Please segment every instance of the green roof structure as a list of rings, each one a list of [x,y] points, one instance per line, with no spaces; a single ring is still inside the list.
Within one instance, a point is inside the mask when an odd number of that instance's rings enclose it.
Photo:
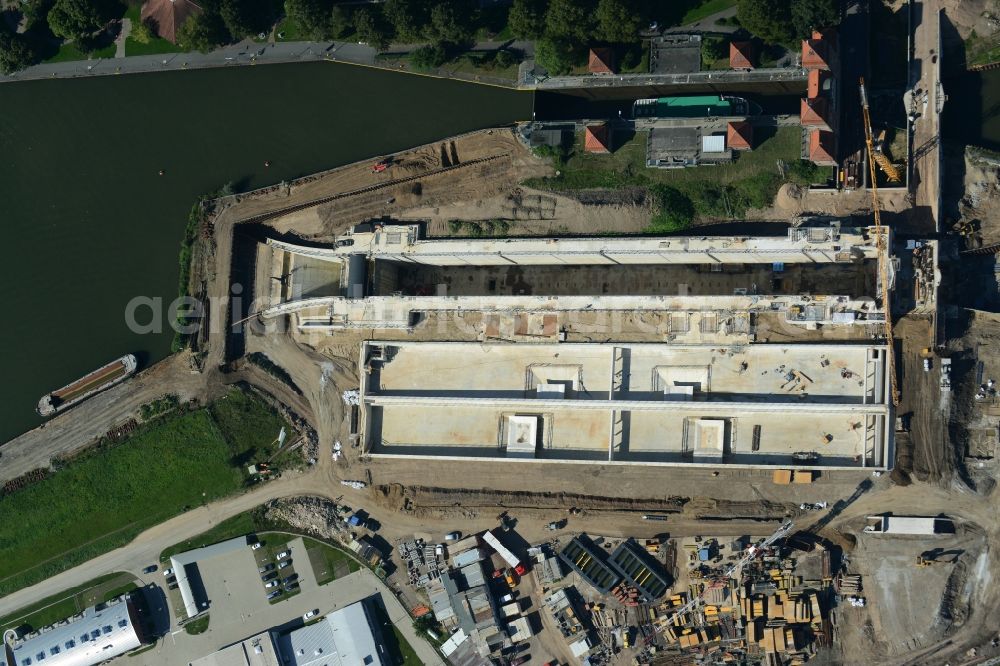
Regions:
[[[652,98],[637,100],[633,106],[633,118],[690,118],[745,115],[747,111],[747,104],[745,100],[736,97],[712,95]]]

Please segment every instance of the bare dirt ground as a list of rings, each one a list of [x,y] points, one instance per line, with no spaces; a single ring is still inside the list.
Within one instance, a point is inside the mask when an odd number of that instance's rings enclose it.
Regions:
[[[747,219],[776,220],[786,220],[792,217],[807,215],[822,215],[843,216],[870,213],[872,209],[871,193],[867,190],[841,191],[818,190],[803,188],[793,183],[786,183],[779,188],[773,207],[766,209],[754,209]],[[892,190],[883,190],[879,192],[879,201],[881,210],[889,212],[901,212],[906,210],[912,205],[905,192],[897,188]]]
[[[576,199],[549,192],[519,186],[513,191],[500,196],[483,199],[460,201],[445,206],[412,208],[401,214],[400,219],[429,220],[428,233],[434,236],[453,235],[448,222],[455,219],[482,222],[501,220],[510,223],[506,235],[552,235],[612,233],[632,234],[644,231],[650,223],[652,212],[648,205],[619,205],[585,204]]]
[[[962,220],[971,224],[976,231],[975,237],[967,241],[967,247],[973,247],[1000,243],[1000,159],[978,155],[974,151],[967,149],[965,155],[964,195],[959,202],[959,210]]]

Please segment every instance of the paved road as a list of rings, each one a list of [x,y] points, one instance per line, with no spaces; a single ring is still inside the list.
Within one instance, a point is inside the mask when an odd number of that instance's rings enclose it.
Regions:
[[[940,0],[924,0],[913,5],[915,14],[913,20],[915,24],[910,77],[910,90],[914,92],[916,112],[918,116],[913,125],[912,149],[913,155],[913,177],[916,181],[915,195],[917,211],[926,211],[927,232],[938,231],[939,219],[941,157],[940,146],[940,116],[944,101],[939,74]]]
[[[377,66],[377,50],[367,45],[348,42],[293,42],[261,43],[245,40],[240,43],[224,47],[206,54],[197,52],[120,57],[34,65],[11,75],[0,75],[0,82],[140,73],[297,62],[328,61]],[[503,42],[483,41],[475,44],[473,50],[492,50],[505,46],[523,50],[529,57],[533,52],[533,42]],[[419,45],[391,45],[385,53],[389,56],[405,55]],[[473,75],[441,73],[450,77],[474,79]],[[385,67],[394,70],[399,68]]]

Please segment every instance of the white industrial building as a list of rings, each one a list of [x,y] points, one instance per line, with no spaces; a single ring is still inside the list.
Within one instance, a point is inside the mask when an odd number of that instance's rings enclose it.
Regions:
[[[362,600],[330,613],[318,621],[286,633],[263,632],[192,662],[189,666],[389,666],[391,662],[379,624],[373,616],[369,600]]]
[[[5,666],[92,666],[114,658],[139,647],[148,641],[141,623],[137,608],[128,595],[115,601],[88,608],[74,616],[38,631],[34,631],[14,641],[8,641],[5,635]]]

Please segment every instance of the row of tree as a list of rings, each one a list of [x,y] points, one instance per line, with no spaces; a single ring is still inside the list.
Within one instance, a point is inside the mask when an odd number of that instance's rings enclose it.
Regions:
[[[742,26],[753,35],[768,43],[794,45],[794,40],[808,38],[812,30],[833,27],[840,24],[840,0],[739,0],[737,16]]]

